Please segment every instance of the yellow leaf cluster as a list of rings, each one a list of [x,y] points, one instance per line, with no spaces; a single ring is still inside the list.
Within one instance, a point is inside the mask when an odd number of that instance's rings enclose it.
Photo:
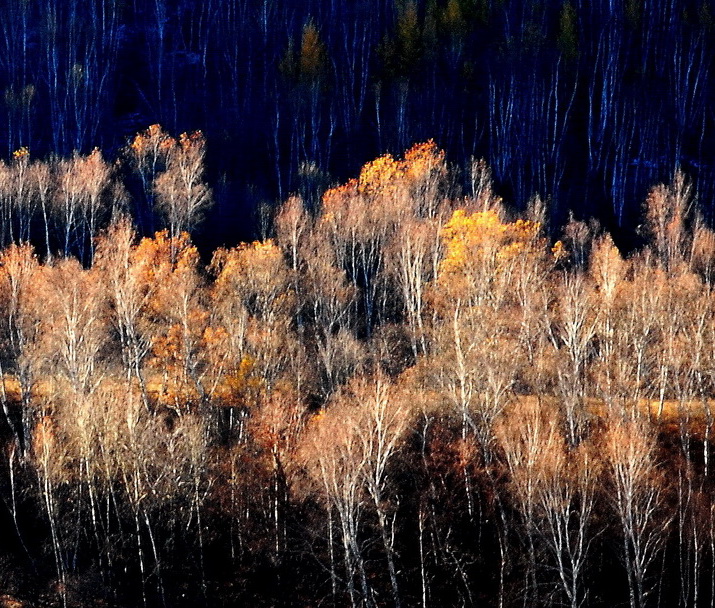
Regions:
[[[431,139],[426,142],[416,144],[405,153],[403,165],[405,173],[412,182],[417,182],[425,180],[434,173],[442,174],[446,173],[445,160],[445,152],[437,147],[435,141]]]
[[[17,150],[14,151],[12,155],[13,159],[20,160],[29,157],[30,153],[28,148],[23,146]]]
[[[33,434],[33,444],[32,448],[36,459],[42,462],[55,450],[56,439],[55,430],[55,423],[49,415],[44,415],[38,421]]]
[[[358,181],[358,191],[362,194],[373,196],[379,194],[388,194],[398,187],[400,182],[404,176],[404,163],[396,161],[390,154],[386,154],[364,165],[360,173]]]
[[[560,240],[555,242],[551,249],[551,251],[554,257],[555,261],[560,261],[568,257],[569,254],[562,241]]]
[[[400,190],[415,187],[436,174],[441,176],[446,174],[444,151],[440,150],[433,140],[416,144],[405,152],[403,159],[396,159],[390,154],[386,154],[364,165],[357,180],[353,179],[343,185],[327,190],[323,197],[323,206],[327,213],[333,212],[356,195],[363,195],[368,197],[391,196]]]
[[[174,238],[170,237],[166,229],[155,234],[154,238],[143,238],[134,251],[134,261],[145,266],[152,280],[161,280],[170,270],[183,271],[188,268],[195,268],[199,259],[198,249],[191,243],[189,234],[185,232]],[[174,260],[172,269],[172,256]]]
[[[441,274],[445,275],[468,271],[486,255],[494,255],[497,260],[503,262],[513,259],[521,254],[538,236],[542,226],[537,222],[519,219],[512,223],[504,223],[497,212],[493,210],[482,211],[469,214],[462,208],[454,212],[451,219],[442,230],[442,237],[446,247],[446,254],[441,266]]]
[[[265,281],[265,285],[269,285],[274,280],[285,273],[285,265],[282,252],[271,238],[264,241],[255,241],[251,243],[243,243],[234,249],[218,251],[213,264],[219,271],[216,283],[220,286],[234,282],[237,277],[244,277],[249,273],[254,281],[259,283]]]
[[[319,77],[326,67],[327,61],[327,53],[325,45],[321,39],[318,30],[313,22],[307,22],[303,29],[301,44],[299,63],[300,67],[300,74],[305,78],[315,78]]]
[[[382,194],[390,194],[398,188],[412,186],[428,178],[435,172],[441,173],[445,171],[444,163],[445,153],[439,149],[433,140],[416,144],[405,153],[403,160],[396,160],[389,154],[384,155],[364,165],[358,180],[358,189],[361,193],[369,195]]]
[[[451,218],[442,230],[442,237],[446,247],[446,253],[441,267],[442,273],[449,273],[464,270],[471,255],[484,249],[487,244],[499,243],[503,240],[507,227],[501,221],[498,214],[494,211],[485,211],[468,214],[464,209],[458,209],[453,214]]]

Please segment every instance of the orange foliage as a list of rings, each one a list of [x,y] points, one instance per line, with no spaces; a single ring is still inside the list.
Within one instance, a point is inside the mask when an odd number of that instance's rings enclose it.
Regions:
[[[178,143],[183,150],[187,151],[193,148],[205,146],[205,140],[202,131],[198,130],[190,133],[184,132],[180,134]]]
[[[389,194],[393,190],[399,187],[401,181],[404,175],[404,169],[401,162],[395,160],[390,154],[387,154],[365,164],[362,169],[358,181],[358,192],[370,196],[381,194]]]
[[[426,142],[416,144],[405,153],[403,163],[407,177],[415,182],[422,180],[430,176],[435,172],[442,176],[446,175],[445,158],[445,152],[439,148],[434,141],[431,139]]]
[[[303,79],[317,79],[326,69],[328,62],[326,47],[320,37],[320,33],[313,22],[309,21],[303,28],[299,61],[300,74]]]
[[[143,238],[134,251],[133,258],[135,263],[142,263],[147,273],[147,282],[159,282],[165,279],[168,274],[175,270],[180,272],[189,267],[193,267],[198,263],[199,257],[197,248],[191,244],[190,237],[187,232],[183,232],[177,237],[171,239],[167,229],[156,233],[153,238]]]
[[[406,151],[402,160],[396,159],[390,154],[386,154],[364,165],[358,178],[349,180],[346,184],[328,190],[323,196],[323,205],[326,213],[333,213],[348,201],[360,195],[370,198],[385,197],[394,198],[401,193],[409,194],[421,189],[428,180],[442,180],[446,177],[445,152],[439,149],[432,139],[426,142],[418,143]],[[407,200],[417,207],[421,201],[410,201],[408,196]],[[373,212],[380,212],[378,208]]]
[[[214,266],[220,270],[217,280],[218,286],[239,274],[252,275],[257,285],[263,284],[267,285],[274,276],[274,272],[283,270],[283,254],[271,238],[265,241],[255,241],[251,243],[243,243],[231,250],[218,250],[214,259]],[[259,276],[254,275],[257,271]]]
[[[28,148],[23,146],[17,150],[14,151],[12,155],[14,160],[18,160],[25,159],[29,157],[30,153]]]
[[[222,380],[217,386],[213,394],[214,399],[219,403],[226,406],[234,407],[238,405],[248,406],[256,401],[256,396],[261,392],[263,385],[260,377],[254,372],[255,362],[253,357],[246,355],[239,361],[238,365],[223,375]]]
[[[428,178],[435,172],[441,175],[445,173],[444,161],[445,153],[437,147],[433,140],[416,144],[405,153],[403,160],[396,160],[389,154],[384,155],[373,161],[369,162],[362,168],[358,182],[358,191],[369,196],[393,194],[397,190],[405,187],[409,188]]]
[[[144,131],[136,135],[130,144],[129,148],[131,152],[141,164],[150,156],[155,158],[161,155],[166,155],[176,145],[176,141],[157,124],[153,124]]]
[[[225,295],[230,291],[232,297],[239,297],[252,313],[267,319],[273,317],[276,312],[283,310],[291,303],[293,295],[289,288],[290,276],[283,254],[272,239],[242,244],[230,250],[220,250],[216,252],[212,265],[218,274],[215,284],[217,290]]]

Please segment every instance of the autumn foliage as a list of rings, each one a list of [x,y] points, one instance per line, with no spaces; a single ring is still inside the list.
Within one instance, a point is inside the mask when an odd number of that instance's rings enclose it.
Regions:
[[[546,226],[544,204],[536,198],[520,218],[494,194],[486,163],[474,161],[471,192],[464,195],[434,141],[416,145],[399,158],[387,154],[364,166],[357,178],[326,191],[317,210],[293,196],[275,212],[272,238],[217,250],[206,264],[189,236],[210,198],[202,168],[205,141],[199,132],[174,139],[156,125],[132,139],[126,152],[130,171],[145,187],[138,209],[150,201],[164,229],[142,238],[115,169],[99,153],[46,163],[19,154],[0,170],[5,247],[0,254],[0,313],[3,468],[0,491],[7,507],[5,530],[14,540],[1,556],[0,573],[17,594],[36,595],[40,586],[24,583],[19,555],[24,551],[35,562],[35,577],[52,585],[51,602],[79,605],[90,600],[153,605],[281,605],[327,603],[337,606],[491,605],[650,606],[658,595],[691,607],[710,594],[715,526],[711,513],[715,319],[712,295],[714,234],[691,203],[687,179],[681,173],[649,194],[643,220],[653,240],[624,257],[607,233],[574,219],[560,233]],[[29,234],[19,215],[29,208],[35,214]],[[38,245],[16,242],[20,233]]]

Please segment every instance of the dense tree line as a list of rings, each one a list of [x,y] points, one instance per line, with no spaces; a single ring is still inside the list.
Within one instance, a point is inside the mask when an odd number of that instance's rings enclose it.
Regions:
[[[201,178],[201,135],[172,138],[155,126],[132,141],[133,169],[148,187],[134,222],[121,183],[98,152],[44,163],[19,153],[5,169],[12,210],[5,215],[6,243],[0,254],[0,401],[2,408],[0,591],[22,599],[63,606],[122,605],[547,606],[712,606],[715,602],[712,434],[715,387],[715,236],[694,204],[692,183],[681,173],[649,191],[642,218],[644,246],[624,258],[606,230],[572,219],[557,242],[546,234],[547,205],[534,197],[524,214],[512,214],[495,193],[486,162],[474,160],[465,190],[433,142],[413,146],[400,158],[381,156],[315,203],[289,197],[266,224],[269,239],[216,250],[211,261],[203,261],[187,232],[210,195]],[[39,252],[21,239],[23,222],[38,226]],[[164,221],[163,231],[141,238],[137,221]]]
[[[25,145],[35,156],[87,154],[97,145],[113,158],[128,137],[147,124],[160,123],[175,133],[203,128],[212,144],[209,166],[217,200],[206,236],[210,248],[250,236],[255,225],[252,212],[298,191],[312,205],[326,187],[355,173],[364,162],[389,150],[396,154],[415,142],[435,138],[467,173],[471,156],[487,158],[499,189],[522,210],[535,192],[554,201],[550,211],[559,225],[572,209],[580,219],[594,215],[612,227],[633,230],[638,223],[640,204],[651,184],[666,180],[679,166],[688,172],[710,220],[714,190],[712,48],[713,9],[710,0],[597,0],[362,0],[358,2],[254,0],[5,0],[0,31],[0,144],[7,155]]]

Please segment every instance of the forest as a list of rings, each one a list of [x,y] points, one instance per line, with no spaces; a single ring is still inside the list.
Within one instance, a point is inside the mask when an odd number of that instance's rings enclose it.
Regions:
[[[711,80],[715,27],[712,0],[0,0],[0,608],[329,607],[333,608],[542,607],[715,608],[715,228],[715,89]]]
[[[554,239],[547,202],[535,195],[522,214],[496,195],[490,167],[474,158],[466,185],[434,141],[416,144],[399,156],[383,155],[365,164],[355,177],[326,191],[317,205],[292,195],[263,221],[266,238],[201,254],[190,238],[213,199],[204,173],[205,139],[199,132],[173,137],[156,124],[132,138],[125,152],[132,182],[146,186],[145,210],[159,232],[141,237],[120,169],[97,150],[63,159],[35,160],[22,148],[0,167],[0,340],[0,499],[0,601],[5,606],[396,606],[675,606],[715,605],[715,523],[712,438],[715,391],[715,232],[704,219],[689,177],[682,172],[651,188],[642,205],[642,246],[624,256],[598,222],[571,219]]]
[[[399,154],[415,143],[433,138],[459,169],[465,187],[472,156],[488,160],[498,191],[522,212],[535,192],[549,199],[552,224],[563,226],[572,210],[580,221],[596,216],[627,249],[642,244],[637,233],[641,204],[652,185],[668,181],[677,167],[688,173],[706,218],[712,220],[715,195],[715,89],[713,85],[713,8],[711,0],[358,0],[3,0],[0,28],[0,149],[4,158],[24,146],[37,158],[90,153],[96,146],[113,160],[133,134],[156,122],[174,134],[202,130],[210,142],[206,164],[216,201],[198,240],[210,250],[261,236],[256,229],[261,208],[274,206],[296,192],[315,205],[324,189],[355,176],[363,164],[385,153]],[[141,223],[142,237],[154,234],[150,226]]]

